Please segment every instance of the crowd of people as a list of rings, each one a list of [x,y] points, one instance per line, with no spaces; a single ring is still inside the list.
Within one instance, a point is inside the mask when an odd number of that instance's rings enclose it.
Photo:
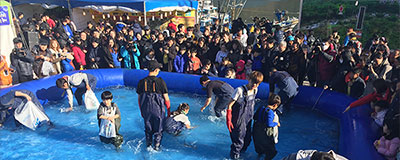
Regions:
[[[350,27],[343,41],[336,30],[329,37],[323,38],[315,37],[313,31],[306,32],[286,30],[279,26],[273,26],[269,20],[264,18],[254,18],[254,25],[250,26],[245,25],[240,18],[233,21],[231,26],[220,24],[218,20],[213,24],[206,26],[202,30],[198,24],[186,27],[182,24],[175,24],[171,21],[165,30],[156,29],[144,26],[135,21],[127,22],[114,22],[102,19],[98,22],[88,22],[85,29],[78,31],[75,25],[68,16],[58,20],[53,20],[47,15],[36,16],[26,19],[20,12],[16,20],[21,27],[17,27],[18,32],[38,32],[39,43],[28,46],[23,37],[14,38],[15,47],[10,55],[11,63],[9,68],[1,56],[1,72],[8,74],[2,74],[1,86],[7,86],[74,70],[106,68],[148,69],[149,62],[156,61],[162,65],[161,71],[222,77],[233,79],[249,79],[254,71],[260,72],[263,76],[263,82],[269,82],[273,72],[277,71],[283,75],[294,78],[295,94],[285,99],[293,98],[297,92],[297,85],[308,85],[344,93],[358,100],[348,106],[347,110],[360,105],[370,103],[374,111],[371,115],[379,125],[383,127],[384,137],[378,142],[374,143],[380,153],[391,159],[395,156],[398,150],[387,151],[385,147],[393,145],[400,146],[399,137],[400,56],[400,49],[390,49],[388,45],[389,41],[382,35],[375,34],[363,45],[357,38],[356,32]]]

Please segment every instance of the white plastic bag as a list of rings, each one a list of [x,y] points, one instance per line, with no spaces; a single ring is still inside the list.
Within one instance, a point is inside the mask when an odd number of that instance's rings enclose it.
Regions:
[[[85,96],[84,103],[85,101],[85,106],[87,110],[97,110],[100,104],[93,91],[91,90],[87,90],[84,96]]]
[[[116,131],[114,123],[113,123],[109,120],[101,119],[101,122],[99,135],[100,135],[107,138],[111,138],[116,137]]]
[[[15,109],[14,115],[15,119],[22,124],[27,127],[33,130],[35,130],[41,123],[45,121],[49,121],[49,120],[48,116],[31,101],[28,101],[23,107],[20,111],[20,112],[16,110]]]
[[[48,76],[52,73],[55,72],[55,69],[52,63],[47,61],[44,61],[42,65],[42,67],[41,71],[44,76]]]

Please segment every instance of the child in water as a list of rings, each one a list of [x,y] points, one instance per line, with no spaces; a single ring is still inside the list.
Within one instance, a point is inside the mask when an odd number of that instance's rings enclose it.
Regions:
[[[119,130],[121,125],[120,123],[121,119],[121,115],[120,111],[118,107],[115,103],[112,102],[113,98],[112,92],[108,91],[104,91],[101,96],[102,100],[102,102],[99,107],[97,111],[98,122],[100,130],[99,133],[100,141],[107,144],[112,144],[118,149],[121,145],[123,141],[123,137],[119,134]]]
[[[189,112],[190,106],[186,103],[181,103],[178,107],[176,111],[172,112],[171,116],[166,119],[164,126],[165,131],[168,133],[173,134],[176,136],[180,134],[184,129],[190,129],[195,128],[191,126],[189,119],[187,116],[188,112]]]
[[[278,108],[281,103],[281,99],[278,94],[273,94],[269,96],[268,103],[267,107],[260,107],[256,112],[254,116],[253,132],[253,136],[254,144],[256,151],[259,155],[266,154],[265,160],[269,160],[274,158],[277,152],[275,145],[278,141],[278,127],[280,127],[279,119],[276,113],[276,109]]]

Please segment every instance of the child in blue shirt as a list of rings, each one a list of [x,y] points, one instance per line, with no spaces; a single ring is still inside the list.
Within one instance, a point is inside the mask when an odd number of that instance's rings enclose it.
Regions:
[[[259,155],[266,154],[265,160],[269,160],[274,158],[277,152],[275,145],[278,141],[278,128],[280,125],[278,116],[275,111],[279,106],[281,102],[279,95],[275,94],[269,95],[268,103],[267,107],[260,107],[256,112],[254,116],[253,133],[254,146],[256,151]]]

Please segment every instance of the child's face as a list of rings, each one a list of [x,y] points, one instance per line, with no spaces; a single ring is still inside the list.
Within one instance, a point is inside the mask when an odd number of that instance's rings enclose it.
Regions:
[[[103,99],[103,103],[107,106],[110,107],[111,105],[112,99],[106,99],[104,101]]]
[[[275,110],[280,106],[278,104],[274,104],[271,109],[274,110]]]
[[[185,115],[187,115],[190,109],[189,108],[185,110],[184,111]]]

